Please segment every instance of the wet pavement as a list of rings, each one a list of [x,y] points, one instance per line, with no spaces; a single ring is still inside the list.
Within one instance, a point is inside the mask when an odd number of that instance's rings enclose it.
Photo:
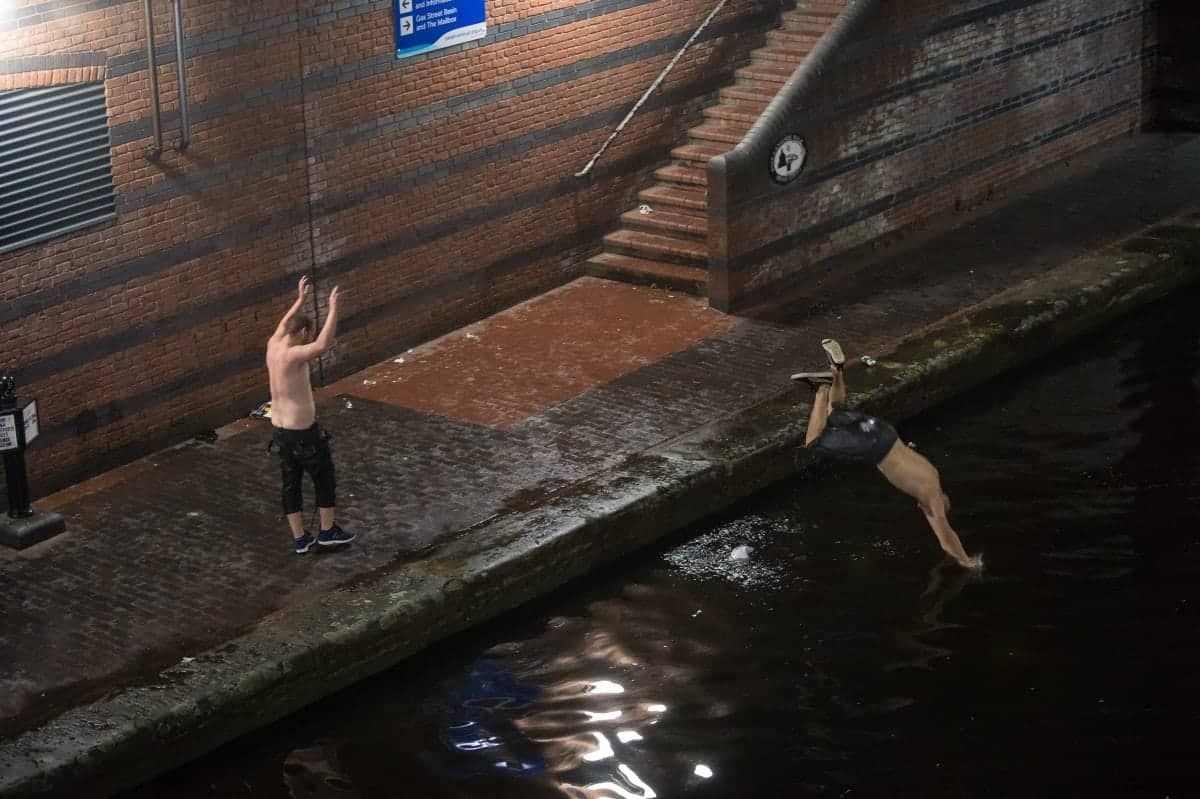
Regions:
[[[1069,260],[1121,242],[1152,223],[1183,213],[1190,224],[1137,239],[1169,259],[1174,243],[1195,235],[1194,187],[1200,180],[1200,142],[1190,137],[1146,137],[1117,142],[1027,185],[992,215],[961,219],[958,231],[912,238],[883,258],[852,260],[814,270],[814,290],[739,318],[722,317],[688,296],[585,279],[365,370],[323,393],[319,416],[334,435],[342,520],[361,537],[344,552],[299,558],[292,554],[278,508],[277,466],[266,450],[268,424],[244,420],[223,431],[215,445],[193,441],[42,501],[67,516],[68,534],[20,553],[0,552],[0,601],[6,609],[0,628],[0,740],[46,722],[67,709],[120,694],[123,687],[169,685],[179,664],[210,654],[247,631],[282,630],[335,591],[399,569],[450,543],[460,544],[488,521],[566,493],[581,480],[618,468],[630,458],[787,391],[788,372],[820,364],[816,341],[837,335],[851,356],[886,351],[897,340]],[[1116,269],[1123,262],[1117,251],[1102,257]]]
[[[1195,289],[1010,379],[997,381],[900,427],[939,466],[967,547],[986,556],[985,572],[971,575],[941,560],[921,515],[868,468],[829,463],[819,480],[789,480],[744,504],[536,603],[127,794],[123,798],[422,796],[430,799],[719,797],[988,796],[1065,795],[1188,796],[1200,779],[1200,696],[1192,687],[1200,633],[1200,326]],[[730,561],[733,549],[749,545],[749,560]]]

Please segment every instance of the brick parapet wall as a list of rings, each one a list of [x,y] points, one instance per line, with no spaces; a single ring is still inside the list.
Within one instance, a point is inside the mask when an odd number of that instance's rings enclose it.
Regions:
[[[998,2],[934,2],[930,0],[852,0],[820,46],[737,150],[710,163],[710,251],[712,304],[726,310],[749,304],[803,277],[814,264],[940,215],[970,207],[992,197],[1019,176],[1142,124],[1144,99],[1157,52],[1156,0],[1002,0]],[[788,132],[804,137],[809,157],[803,175],[784,187],[771,182],[768,165],[771,147]]]
[[[338,345],[322,365],[327,380],[573,278],[597,241],[719,85],[760,41],[778,11],[773,0],[734,0],[613,148],[590,183],[572,177],[712,5],[708,0],[592,0],[531,4],[518,0],[489,0],[487,39],[396,61],[389,0],[258,0],[183,0],[192,140],[185,153],[171,149],[180,125],[170,0],[154,0],[156,49],[166,147],[157,162],[143,155],[152,140],[142,0],[23,0],[0,23],[0,78],[52,68],[104,69],[118,215],[114,221],[0,256],[0,334],[7,342],[0,368],[17,373],[20,394],[40,399],[44,434],[29,458],[35,491],[42,493],[243,413],[266,396],[263,346],[303,272],[315,277],[322,300],[335,282],[347,295]]]

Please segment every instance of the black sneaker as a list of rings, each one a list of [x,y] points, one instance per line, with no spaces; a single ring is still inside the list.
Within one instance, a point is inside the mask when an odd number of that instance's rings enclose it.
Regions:
[[[811,388],[815,389],[822,385],[831,385],[833,381],[833,373],[829,371],[821,371],[817,372],[804,372],[793,374],[790,379],[794,381],[803,382],[807,383]]]
[[[316,542],[316,539],[306,531],[302,537],[298,538],[293,538],[293,547],[296,554],[306,554]]]
[[[822,347],[832,368],[840,369],[844,367],[845,357],[839,343],[835,339],[827,338],[822,341]]]
[[[320,532],[316,543],[323,547],[328,547],[341,546],[349,543],[354,540],[355,536],[344,531],[336,523],[328,530],[324,530]]]

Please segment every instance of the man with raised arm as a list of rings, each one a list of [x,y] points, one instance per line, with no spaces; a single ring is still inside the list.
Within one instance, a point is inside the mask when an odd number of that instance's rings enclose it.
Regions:
[[[843,369],[845,358],[839,343],[831,338],[821,342],[832,370],[825,372],[806,372],[792,375],[793,380],[806,382],[816,390],[806,435],[806,447],[836,459],[875,465],[893,486],[915,499],[944,552],[965,568],[978,568],[983,564],[980,557],[967,555],[957,534],[948,522],[949,500],[943,491],[937,469],[928,460],[901,442],[893,426],[886,421],[845,406],[847,394]]]
[[[329,445],[329,436],[318,427],[311,384],[309,363],[327,350],[334,339],[337,322],[339,289],[335,286],[329,296],[327,317],[319,335],[313,340],[314,321],[300,311],[309,291],[308,277],[299,281],[297,298],[282,318],[268,342],[266,356],[270,385],[273,432],[272,447],[277,448],[281,464],[283,509],[292,534],[294,551],[298,554],[307,553],[314,544],[325,548],[346,545],[355,538],[336,525],[335,472]],[[302,478],[307,472],[314,484],[321,529],[315,537],[304,529],[302,514]]]

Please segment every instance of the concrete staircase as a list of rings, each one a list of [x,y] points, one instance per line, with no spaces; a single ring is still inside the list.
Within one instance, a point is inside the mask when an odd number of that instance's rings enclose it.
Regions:
[[[687,142],[671,151],[671,163],[654,171],[655,184],[638,193],[639,204],[652,209],[646,214],[636,208],[621,215],[619,228],[603,238],[603,250],[585,264],[589,275],[684,291],[702,296],[707,295],[707,161],[735,146],[841,11],[846,0],[799,0],[797,8],[783,12],[780,27],[767,33],[765,45],[752,52],[751,63],[736,70],[734,84],[720,89],[718,103],[703,110],[704,122],[688,130]]]

